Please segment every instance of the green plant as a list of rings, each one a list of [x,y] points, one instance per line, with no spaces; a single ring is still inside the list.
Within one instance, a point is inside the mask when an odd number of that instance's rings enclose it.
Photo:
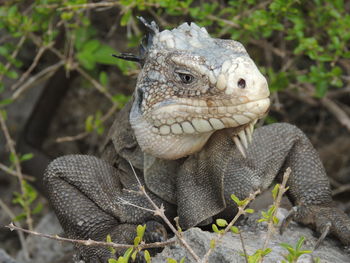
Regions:
[[[134,246],[129,248],[125,251],[123,256],[119,256],[117,260],[112,258],[108,260],[108,263],[128,263],[130,259],[135,260],[137,255],[141,250],[139,247],[143,239],[144,233],[146,229],[146,225],[138,225],[136,229],[136,236],[134,239]],[[150,263],[151,261],[150,253],[146,250],[143,250],[144,254],[144,257],[147,263]],[[114,248],[110,247],[110,249],[111,253],[115,255],[116,251]],[[107,238],[107,242],[112,242],[110,235],[108,235]]]
[[[280,246],[286,249],[289,253],[285,255],[283,255],[286,260],[290,263],[295,263],[301,255],[311,253],[313,252],[309,250],[301,250],[303,244],[305,240],[304,236],[303,238],[302,236],[298,241],[295,247],[285,243],[281,243]],[[282,261],[282,262],[286,262],[287,261]]]

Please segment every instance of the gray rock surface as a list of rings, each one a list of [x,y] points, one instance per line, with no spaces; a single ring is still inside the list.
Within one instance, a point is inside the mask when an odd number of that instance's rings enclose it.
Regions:
[[[10,258],[5,252],[0,250],[0,263],[67,263],[72,262],[73,249],[72,245],[34,236],[29,236],[26,241],[32,259],[26,261],[22,252],[19,253],[16,261]],[[317,240],[312,230],[292,222],[286,230],[283,235],[275,234],[270,241],[268,246],[273,251],[264,259],[264,263],[274,263],[283,261],[283,255],[288,252],[278,245],[283,242],[294,246],[302,235],[306,238],[302,249],[308,250],[312,249]],[[242,252],[242,246],[238,235],[228,233],[220,244],[216,247],[209,260],[210,263],[245,263],[244,258],[240,255]],[[330,238],[326,238],[319,248],[310,255],[304,255],[298,259],[298,263],[308,263],[313,262],[313,258],[319,257],[322,263],[343,263],[350,262],[350,257],[345,250],[340,249],[340,243]],[[264,242],[266,237],[266,225],[256,223],[257,218],[259,218],[260,212],[257,212],[243,222],[239,227],[243,234],[242,234],[247,252],[251,255],[258,249],[262,248]],[[217,234],[204,231],[198,228],[192,228],[183,233],[185,238],[192,248],[201,258],[209,248],[210,240],[214,238]],[[166,248],[152,259],[152,263],[165,263],[169,257],[179,260],[186,255],[186,263],[190,263],[195,262],[184,248],[182,248],[179,244],[175,244]],[[51,212],[44,217],[35,230],[43,233],[60,234],[62,230],[55,215]],[[286,209],[280,209],[278,216],[281,220],[286,212]]]
[[[305,241],[302,250],[312,250],[317,240],[313,231],[308,228],[298,225],[292,222],[282,235],[275,233],[269,243],[268,247],[273,251],[264,258],[264,263],[271,263],[282,262],[284,254],[289,253],[278,244],[285,243],[295,246],[300,237],[305,236]],[[240,255],[243,251],[239,235],[227,233],[220,244],[219,243],[209,258],[209,263],[246,263],[245,259]],[[350,257],[347,251],[341,249],[338,242],[330,238],[326,238],[318,249],[311,254],[305,254],[299,258],[298,263],[312,263],[314,258],[320,258],[322,263],[343,263],[350,262]],[[266,226],[256,223],[260,213],[256,213],[239,227],[242,232],[244,242],[247,253],[251,256],[257,250],[262,248],[267,234]],[[204,231],[198,228],[193,228],[184,232],[184,236],[186,240],[201,259],[205,253],[209,248],[210,240],[215,238],[217,234]],[[185,263],[190,263],[195,262],[184,248],[180,244],[176,243],[175,245],[165,248],[162,253],[155,256],[151,263],[162,263],[166,262],[167,258],[173,258],[179,261],[182,257],[186,257]]]
[[[6,253],[6,251],[0,248],[0,263],[19,263],[16,261]]]
[[[22,263],[45,263],[66,262],[64,263],[72,262],[72,256],[73,246],[67,243],[63,243],[53,240],[45,238],[33,236],[29,236],[26,240],[27,248],[31,257],[27,261],[22,250],[17,254],[17,260]],[[52,211],[44,216],[38,225],[34,230],[41,233],[56,235],[62,235],[63,231],[56,217]]]

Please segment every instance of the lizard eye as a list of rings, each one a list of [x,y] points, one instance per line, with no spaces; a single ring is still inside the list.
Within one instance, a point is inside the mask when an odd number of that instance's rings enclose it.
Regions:
[[[185,73],[178,73],[179,76],[181,80],[184,84],[189,84],[193,82],[194,78],[192,75]]]

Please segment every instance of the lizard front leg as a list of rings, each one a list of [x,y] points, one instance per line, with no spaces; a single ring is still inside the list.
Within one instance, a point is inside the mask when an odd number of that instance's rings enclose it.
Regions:
[[[336,236],[342,243],[346,245],[350,244],[350,220],[342,211],[334,207],[332,203],[331,192],[326,173],[317,153],[303,132],[294,126],[286,124],[274,124],[258,129],[254,139],[258,144],[252,144],[251,153],[259,162],[256,167],[261,170],[261,161],[267,170],[278,170],[277,180],[282,181],[282,175],[287,167],[291,168],[292,172],[287,184],[289,188],[287,192],[288,197],[295,206],[292,216],[296,221],[306,225],[309,225],[325,236],[328,232]],[[270,176],[267,172],[262,178],[263,184],[269,181]]]
[[[213,207],[226,207],[216,216],[231,219],[236,212],[236,207],[230,197],[233,193],[242,200],[257,189],[266,190],[274,180],[281,181],[286,168],[290,167],[292,171],[287,184],[289,188],[287,195],[296,208],[292,216],[296,221],[311,226],[321,233],[328,230],[345,244],[350,244],[350,220],[343,212],[333,206],[329,183],[324,169],[317,153],[305,135],[297,127],[287,124],[272,124],[260,128],[255,131],[252,142],[247,149],[247,158],[243,157],[236,147],[227,131],[217,132],[212,136],[203,150],[186,161],[183,166],[185,171],[194,171],[186,178],[194,178],[191,190],[202,194],[202,198],[197,198],[193,203],[198,204],[200,200],[204,200]],[[207,197],[212,187],[217,188],[218,194]],[[202,215],[213,216],[212,209],[203,210]],[[191,218],[189,225],[198,222]],[[186,190],[186,184],[181,189]],[[202,182],[209,182],[202,186]],[[187,194],[191,197],[191,191]],[[225,200],[225,206],[221,200]],[[187,207],[185,201],[183,206]]]
[[[49,199],[67,236],[71,238],[80,239],[89,239],[104,241],[109,233],[115,243],[127,243],[132,244],[134,238],[136,234],[135,230],[137,224],[142,224],[149,221],[146,231],[145,238],[148,242],[161,241],[166,231],[162,225],[153,220],[153,214],[144,210],[122,204],[121,199],[140,206],[149,207],[146,199],[132,192],[125,190],[120,182],[117,170],[106,162],[93,156],[77,155],[71,155],[58,158],[49,165],[45,174],[44,180],[49,193]],[[96,247],[76,246],[81,255],[86,262],[105,262],[113,256],[107,248]],[[155,235],[153,230],[159,230],[160,235]],[[130,173],[130,177],[135,176]]]

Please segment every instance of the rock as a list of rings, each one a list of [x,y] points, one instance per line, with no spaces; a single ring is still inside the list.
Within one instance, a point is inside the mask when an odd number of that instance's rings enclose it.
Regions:
[[[304,227],[292,222],[282,235],[275,233],[270,240],[268,247],[273,250],[264,259],[264,263],[269,263],[282,262],[284,254],[288,254],[287,250],[281,247],[279,243],[288,243],[294,247],[302,235],[305,239],[302,250],[311,250],[318,239],[313,234],[314,232],[308,228]],[[221,243],[217,245],[209,259],[209,263],[246,263],[245,259],[241,255],[243,251],[239,235],[229,232],[224,237]],[[299,258],[298,263],[312,263],[314,258],[320,258],[322,263],[335,263],[350,262],[350,257],[344,250],[340,249],[340,243],[330,238],[326,238],[318,249],[310,254],[305,254]],[[242,235],[247,253],[251,256],[257,250],[262,248],[267,234],[266,228],[255,222],[260,215],[257,213],[238,228],[242,231]],[[184,232],[184,238],[199,257],[202,258],[210,245],[210,240],[214,239],[217,234],[204,231],[198,228],[193,228]],[[153,258],[152,263],[162,263],[166,262],[167,258],[172,258],[179,261],[182,257],[186,257],[186,263],[190,263],[195,262],[188,252],[178,243],[165,248],[162,253],[158,254]]]
[[[55,240],[29,235],[26,241],[28,251],[30,255],[30,260],[26,259],[24,255],[23,250],[19,252],[17,256],[17,260],[24,263],[47,263],[66,262],[64,263],[72,262],[73,249],[73,245],[69,243],[65,243],[59,242]],[[59,223],[57,218],[52,211],[43,217],[35,229],[35,231],[46,234],[58,235],[62,235],[63,231]]]
[[[2,249],[0,247],[0,263],[19,263],[16,261],[10,256]]]

